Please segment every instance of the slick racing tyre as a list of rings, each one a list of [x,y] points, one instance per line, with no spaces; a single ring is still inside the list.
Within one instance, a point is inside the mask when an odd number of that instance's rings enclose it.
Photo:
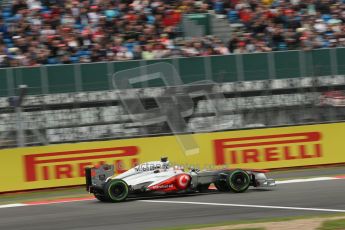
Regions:
[[[249,187],[251,182],[250,177],[246,171],[240,169],[236,169],[238,170],[235,170],[230,173],[229,174],[226,179],[227,185],[229,186],[230,190],[237,193],[241,193],[246,191]]]
[[[129,190],[128,186],[126,182],[120,179],[116,179],[109,181],[105,186],[104,194],[106,199],[112,202],[119,202],[123,201],[127,198],[129,191]]]

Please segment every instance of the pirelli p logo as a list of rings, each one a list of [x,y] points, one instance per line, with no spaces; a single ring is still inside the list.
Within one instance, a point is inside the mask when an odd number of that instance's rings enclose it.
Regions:
[[[137,156],[139,153],[139,148],[136,146],[123,146],[121,147],[103,148],[58,152],[35,154],[24,156],[25,178],[26,182],[31,182],[41,180],[62,179],[67,178],[84,177],[84,168],[95,164],[108,163],[114,162],[116,173],[120,173],[137,164],[138,160]]]
[[[314,158],[318,158],[322,157],[322,147],[321,142],[322,136],[320,132],[303,132],[299,133],[294,133],[273,135],[257,136],[234,138],[220,139],[214,140],[215,165],[232,164],[263,162],[301,159]]]

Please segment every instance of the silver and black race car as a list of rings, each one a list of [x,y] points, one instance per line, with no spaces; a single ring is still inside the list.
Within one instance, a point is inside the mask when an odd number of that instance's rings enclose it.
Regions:
[[[161,161],[154,161],[141,164],[123,173],[116,176],[114,174],[114,166],[105,164],[100,166],[85,169],[87,191],[95,196],[99,201],[118,202],[123,201],[131,197],[139,197],[156,195],[179,194],[202,192],[208,191],[212,183],[217,191],[224,192],[230,192],[241,193],[246,191],[250,186],[259,187],[271,187],[275,186],[275,180],[266,178],[266,170],[233,169],[205,170],[191,169],[187,172],[180,166],[175,165],[171,166],[167,158],[161,158]]]

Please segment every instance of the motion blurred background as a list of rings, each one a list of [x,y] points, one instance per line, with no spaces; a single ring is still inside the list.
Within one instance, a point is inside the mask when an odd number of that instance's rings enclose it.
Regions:
[[[341,0],[199,0],[98,0],[73,1],[69,0],[19,0],[13,1],[1,0],[0,20],[0,148],[53,144],[58,143],[113,139],[169,134],[173,131],[165,121],[147,123],[132,119],[113,86],[114,75],[138,68],[144,74],[151,71],[149,66],[167,63],[177,72],[172,77],[179,77],[183,83],[171,87],[158,78],[134,84],[128,94],[139,93],[146,109],[156,108],[155,98],[183,94],[184,90],[191,91],[191,83],[211,87],[209,94],[224,94],[224,99],[210,99],[207,94],[193,96],[193,113],[183,117],[178,133],[196,133],[201,132],[343,121],[345,117],[345,23],[345,2]],[[163,73],[166,69],[156,69],[156,73]],[[222,110],[214,109],[215,104]]]

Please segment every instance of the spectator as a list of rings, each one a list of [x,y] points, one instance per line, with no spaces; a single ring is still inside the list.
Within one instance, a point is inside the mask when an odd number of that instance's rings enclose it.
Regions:
[[[151,44],[147,44],[146,46],[145,44],[145,49],[142,53],[142,59],[147,60],[151,60],[155,58],[155,54],[153,50],[153,45]]]
[[[228,8],[225,13],[230,23],[240,27],[237,33],[231,39],[228,44],[230,52],[240,53],[247,52],[259,52],[263,50],[278,50],[308,49],[338,47],[343,47],[343,40],[345,37],[344,23],[345,13],[345,6],[344,1],[338,0],[308,0],[303,2],[299,0],[278,1],[263,0],[261,4],[258,0],[242,0],[244,1],[231,0]],[[250,33],[250,40],[244,35]]]
[[[343,47],[345,42],[345,5],[343,0],[285,0],[204,0],[200,1],[192,0],[132,0],[128,1],[112,0],[61,0],[57,1],[21,0],[14,0],[10,6],[1,9],[0,26],[0,67],[19,66],[34,66],[48,64],[63,64],[121,60],[136,60],[143,59],[147,60],[170,57],[191,56],[199,56],[235,53],[266,52],[272,51],[337,47]],[[238,29],[233,34],[227,46],[212,36],[208,37],[188,39],[180,39],[179,26],[183,13],[204,13],[212,9],[217,13],[225,15],[232,25],[236,25]]]

